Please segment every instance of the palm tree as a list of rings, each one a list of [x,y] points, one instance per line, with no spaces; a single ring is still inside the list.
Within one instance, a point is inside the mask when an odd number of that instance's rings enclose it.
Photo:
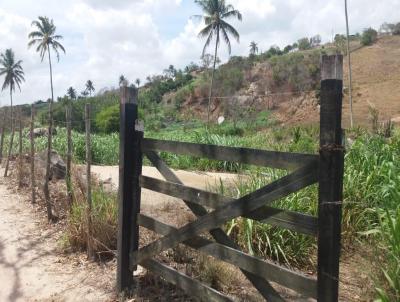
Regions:
[[[195,0],[195,3],[199,5],[203,11],[204,15],[202,16],[196,16],[203,19],[206,25],[199,33],[199,37],[207,38],[203,50],[202,55],[204,55],[215,34],[215,48],[214,61],[210,88],[207,115],[208,124],[210,119],[210,110],[216,63],[218,47],[219,47],[221,36],[227,45],[229,54],[231,54],[231,45],[229,35],[232,35],[239,43],[239,34],[234,27],[224,20],[233,17],[241,21],[242,17],[241,13],[237,10],[235,10],[233,6],[225,3],[225,0]]]
[[[89,92],[90,98],[92,93],[93,92],[95,91],[94,85],[93,87],[93,82],[90,80],[89,79],[86,83],[86,91]]]
[[[56,34],[56,27],[54,24],[52,18],[51,20],[47,17],[39,16],[37,20],[33,21],[32,24],[35,28],[28,36],[29,40],[28,47],[36,46],[36,50],[40,55],[42,63],[47,52],[48,56],[49,68],[50,74],[51,96],[49,103],[49,116],[48,139],[47,161],[46,166],[46,180],[44,186],[44,193],[46,201],[47,212],[49,220],[54,220],[55,218],[52,213],[50,199],[48,183],[50,172],[50,162],[52,143],[52,128],[53,120],[52,108],[54,99],[52,71],[51,54],[51,48],[56,54],[58,62],[59,60],[59,48],[65,53],[63,45],[59,41],[64,37]]]
[[[124,75],[120,75],[119,80],[119,86],[122,86],[127,85],[127,80],[125,76]]]
[[[254,54],[258,53],[258,44],[254,41],[253,40],[250,44],[250,54],[252,55],[256,55]]]
[[[13,142],[14,136],[14,129],[13,106],[13,100],[12,95],[15,90],[16,85],[21,92],[20,84],[25,81],[23,69],[21,65],[22,61],[21,60],[17,61],[15,59],[14,53],[12,49],[8,49],[0,55],[0,76],[4,75],[5,77],[2,87],[2,91],[7,88],[9,88],[10,96],[10,105],[11,129],[11,137],[6,165],[4,175],[5,178],[8,172],[9,162],[10,157],[12,149]]]
[[[67,94],[71,100],[72,100],[76,99],[77,95],[76,91],[72,86],[68,88],[67,93]]]
[[[139,87],[141,82],[139,78],[138,77],[135,81],[135,82],[137,86],[138,89]]]

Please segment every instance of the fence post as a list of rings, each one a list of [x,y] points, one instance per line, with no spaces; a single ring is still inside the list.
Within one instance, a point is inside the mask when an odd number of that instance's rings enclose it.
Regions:
[[[53,123],[53,100],[51,99],[49,100],[48,109],[48,120],[49,126],[48,124],[47,139],[47,146],[46,167],[45,180],[44,182],[43,191],[45,199],[46,204],[46,208],[48,220],[52,222],[56,221],[56,218],[52,211],[51,199],[50,195],[49,186],[51,164],[52,148]]]
[[[318,217],[319,221],[318,244],[318,302],[334,302],[338,301],[339,274],[339,267],[341,244],[341,217],[343,182],[344,156],[344,149],[342,145],[342,131],[341,127],[343,74],[343,55],[337,55],[327,56],[323,55],[321,63],[321,74],[320,135],[319,191],[319,202]]]
[[[8,175],[9,164],[11,157],[12,149],[14,141],[15,129],[14,117],[12,116],[12,112],[11,114],[11,131],[10,136],[11,134],[9,145],[8,155],[6,160],[6,164],[4,173],[4,177],[7,177]]]
[[[94,258],[92,234],[92,202],[91,179],[91,136],[90,138],[91,133],[90,108],[90,103],[85,103],[85,119],[86,141],[86,176],[87,184],[86,188],[87,208],[87,232],[88,236],[87,241],[87,253],[90,260]]]
[[[2,163],[3,155],[4,140],[5,130],[5,115],[4,113],[3,118],[1,130],[0,143],[0,164]]]
[[[71,107],[70,100],[66,108],[66,115],[67,137],[67,155],[66,172],[66,176],[67,196],[70,209],[71,210],[72,208],[73,199],[72,188],[71,170],[72,154],[72,148],[71,127]]]
[[[35,154],[34,135],[34,123],[35,113],[34,104],[32,104],[31,107],[31,112],[30,131],[30,141],[31,149],[30,147],[31,167],[31,187],[32,203],[36,203],[35,186],[36,186],[35,181]]]
[[[133,272],[136,268],[130,269],[130,255],[132,251],[138,250],[138,234],[137,215],[140,210],[140,199],[141,191],[139,185],[139,177],[141,174],[142,164],[141,141],[143,134],[142,129],[135,130],[135,124],[138,118],[137,92],[136,88],[124,86],[120,88],[121,97],[120,108],[120,132],[119,185],[119,205],[118,228],[117,288],[119,293],[130,288],[133,283]]]
[[[19,146],[18,165],[18,188],[22,188],[22,182],[23,172],[22,174],[23,166],[23,160],[22,155],[23,151],[22,141],[22,114],[20,109],[19,112]]]

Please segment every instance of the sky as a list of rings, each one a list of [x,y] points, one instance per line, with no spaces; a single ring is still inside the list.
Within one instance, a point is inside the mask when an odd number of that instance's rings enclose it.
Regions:
[[[0,53],[11,47],[17,58],[22,60],[26,80],[21,87],[21,92],[16,91],[14,98],[15,104],[30,103],[39,100],[47,100],[50,95],[49,70],[47,61],[41,62],[39,55],[34,50],[27,47],[29,32],[33,30],[30,23],[39,16],[47,16],[52,19],[57,27],[57,33],[63,36],[62,44],[66,47],[66,54],[61,54],[59,62],[54,58],[53,70],[55,96],[64,96],[71,85],[79,92],[83,91],[85,83],[88,79],[92,80],[97,91],[118,86],[118,79],[121,74],[133,82],[138,77],[143,83],[148,75],[159,74],[171,64],[178,68],[183,68],[192,61],[198,64],[204,43],[197,35],[203,25],[202,21],[192,17],[203,13],[193,0],[71,0],[65,1],[43,0],[0,0]],[[250,41],[256,41],[261,52],[266,50],[272,45],[283,47],[296,41],[302,37],[320,34],[324,43],[330,41],[334,33],[345,33],[344,0],[226,0],[243,14],[243,22],[229,20],[240,33],[240,44],[232,40],[232,55],[248,55]],[[370,26],[378,29],[383,22],[399,22],[400,0],[373,1],[369,0],[348,0],[349,20],[351,33],[359,32]],[[9,91],[1,91],[0,96],[0,105],[9,104]],[[222,45],[219,50],[219,56],[224,63],[229,57],[227,48]]]

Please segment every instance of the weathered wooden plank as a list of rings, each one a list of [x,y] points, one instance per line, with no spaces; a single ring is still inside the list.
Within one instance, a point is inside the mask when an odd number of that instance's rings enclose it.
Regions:
[[[272,262],[248,255],[240,251],[223,245],[206,239],[200,236],[196,236],[182,243],[186,245],[210,255],[216,258],[236,266],[244,270],[294,290],[307,297],[316,298],[317,288],[317,280],[300,273],[287,269]],[[138,223],[142,226],[164,236],[178,229],[158,221],[142,214],[139,214]]]
[[[182,227],[179,231],[173,232],[166,236],[142,248],[137,252],[133,253],[131,258],[132,262],[131,264],[134,265],[159,253],[169,248],[173,248],[178,244],[190,238],[203,232],[211,230],[218,227],[229,220],[249,213],[264,205],[297,191],[313,183],[317,180],[316,165],[312,164],[298,170],[258,190],[220,208],[202,217],[197,220]]]
[[[160,276],[170,283],[175,285],[182,289],[190,295],[198,298],[202,301],[210,301],[214,302],[225,301],[234,301],[227,296],[208,286],[207,286],[196,280],[191,278],[184,274],[172,268],[153,259],[145,260],[141,265],[147,269]]]
[[[144,188],[159,192],[171,196],[185,200],[189,202],[198,204],[215,209],[238,199],[230,198],[215,193],[209,192],[199,189],[189,187],[179,184],[168,182],[145,176],[140,176],[140,185]],[[256,220],[262,222],[310,235],[317,235],[317,218],[312,216],[276,208],[266,206],[244,216],[244,217]]]
[[[344,154],[344,148],[342,144],[341,114],[342,110],[342,55],[322,56],[322,72],[323,76],[321,84],[320,137],[319,191],[319,208],[318,212],[319,218],[318,247],[318,301],[327,302],[334,302],[338,301],[339,280],[339,266],[341,243],[341,205],[343,188]]]
[[[120,146],[119,150],[120,154],[119,161],[120,166],[119,171],[119,190],[118,223],[118,239],[117,248],[118,252],[117,261],[117,290],[120,292],[129,289],[133,284],[133,270],[129,267],[130,257],[130,253],[136,244],[134,239],[135,233],[137,238],[136,230],[137,226],[135,221],[138,213],[137,194],[138,183],[135,184],[135,175],[140,174],[140,167],[137,166],[137,158],[138,154],[136,145],[138,144],[135,136],[134,125],[135,121],[138,117],[137,98],[136,89],[125,87],[121,87],[120,118]]]
[[[272,286],[264,279],[258,276],[243,270],[241,270],[246,277],[254,286],[267,301],[274,302],[280,302],[284,301]],[[160,172],[166,180],[172,182],[182,184],[182,183],[179,179],[174,173],[162,160],[155,151],[147,151],[146,155],[151,162]],[[221,244],[236,249],[240,248],[221,228],[216,228],[209,231],[209,232],[214,239]],[[206,209],[200,205],[188,202],[183,200],[189,208],[197,217],[206,215],[208,213]]]
[[[294,169],[312,162],[318,160],[318,155],[271,151],[237,147],[231,147],[212,145],[191,143],[150,139],[144,139],[142,147],[144,152],[145,151],[153,150],[170,152],[178,154],[189,155],[199,157],[205,157],[210,159],[228,161],[254,165],[271,167],[281,169]]]

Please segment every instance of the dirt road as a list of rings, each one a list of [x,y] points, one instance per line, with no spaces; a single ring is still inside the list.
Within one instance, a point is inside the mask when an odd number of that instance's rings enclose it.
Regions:
[[[7,186],[4,179],[0,176],[0,302],[13,301],[113,301],[113,290],[115,275],[112,264],[100,266],[94,263],[87,262],[85,255],[74,254],[73,256],[67,256],[61,252],[61,234],[59,226],[49,226],[45,220],[45,214],[38,210],[22,197],[12,192]],[[0,175],[3,175],[2,169]]]

